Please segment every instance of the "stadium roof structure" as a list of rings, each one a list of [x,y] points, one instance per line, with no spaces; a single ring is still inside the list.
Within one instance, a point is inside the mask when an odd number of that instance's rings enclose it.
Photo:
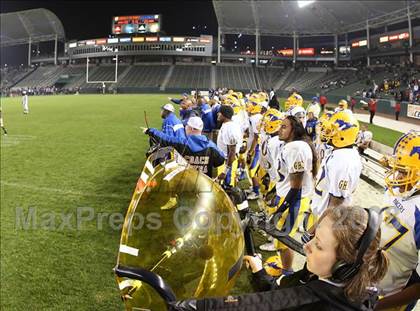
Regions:
[[[420,16],[420,1],[405,1],[290,1],[280,0],[274,1],[258,0],[224,1],[212,0],[218,22],[220,32],[227,34],[241,34],[257,35],[292,36],[294,32],[300,36],[335,35],[366,29],[368,23],[370,28],[382,27],[407,20],[408,11],[412,19]]]
[[[9,13],[0,14],[1,29],[0,34],[0,45],[1,47],[40,42],[65,39],[65,33],[62,23],[54,13],[46,9],[41,8],[39,9],[34,9]]]

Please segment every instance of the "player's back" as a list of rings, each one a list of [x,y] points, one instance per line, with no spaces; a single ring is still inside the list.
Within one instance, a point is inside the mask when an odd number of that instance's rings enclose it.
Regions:
[[[406,200],[400,198],[386,195],[386,202],[388,207],[383,214],[383,221],[381,227],[381,246],[386,251],[389,262],[388,270],[386,275],[379,285],[382,294],[387,295],[402,290],[406,285],[417,265],[419,260],[420,239],[420,235],[418,231],[420,227],[420,195],[414,196]]]
[[[312,162],[313,157],[311,148],[307,142],[303,141],[293,141],[280,146],[281,150],[280,150],[277,170],[279,174],[279,180],[276,185],[276,191],[278,196],[285,197],[290,189],[290,174],[301,172],[304,174],[302,184],[302,198],[311,195],[313,191]]]
[[[316,179],[315,192],[311,205],[315,215],[320,216],[327,207],[329,203],[330,195],[344,199],[344,204],[351,204],[351,195],[354,193],[359,182],[362,168],[361,158],[357,150],[351,147],[349,148],[334,149],[322,162]]]

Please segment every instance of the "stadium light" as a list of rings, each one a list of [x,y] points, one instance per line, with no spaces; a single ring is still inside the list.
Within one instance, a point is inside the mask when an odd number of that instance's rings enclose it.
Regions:
[[[302,8],[313,3],[314,2],[316,1],[314,0],[310,1],[297,1],[298,3],[299,8]]]

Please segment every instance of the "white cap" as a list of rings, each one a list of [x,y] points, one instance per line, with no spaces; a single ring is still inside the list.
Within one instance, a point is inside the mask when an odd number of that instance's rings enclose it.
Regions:
[[[203,122],[201,118],[196,116],[194,117],[190,117],[188,120],[187,125],[194,129],[199,130],[201,131],[203,128]]]
[[[175,110],[173,105],[169,103],[165,104],[162,108],[162,109],[172,112],[176,111]]]
[[[298,114],[302,114],[306,115],[306,112],[304,108],[300,106],[295,106],[290,109],[289,109],[287,113],[292,116],[297,116]]]

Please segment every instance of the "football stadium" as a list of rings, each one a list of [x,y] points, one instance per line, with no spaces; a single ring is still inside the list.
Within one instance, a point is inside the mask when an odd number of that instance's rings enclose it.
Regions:
[[[0,5],[1,91],[1,186],[0,231],[1,253],[0,309],[5,310],[396,310],[420,310],[420,159],[420,1],[304,1],[222,0],[218,1],[2,1]]]

